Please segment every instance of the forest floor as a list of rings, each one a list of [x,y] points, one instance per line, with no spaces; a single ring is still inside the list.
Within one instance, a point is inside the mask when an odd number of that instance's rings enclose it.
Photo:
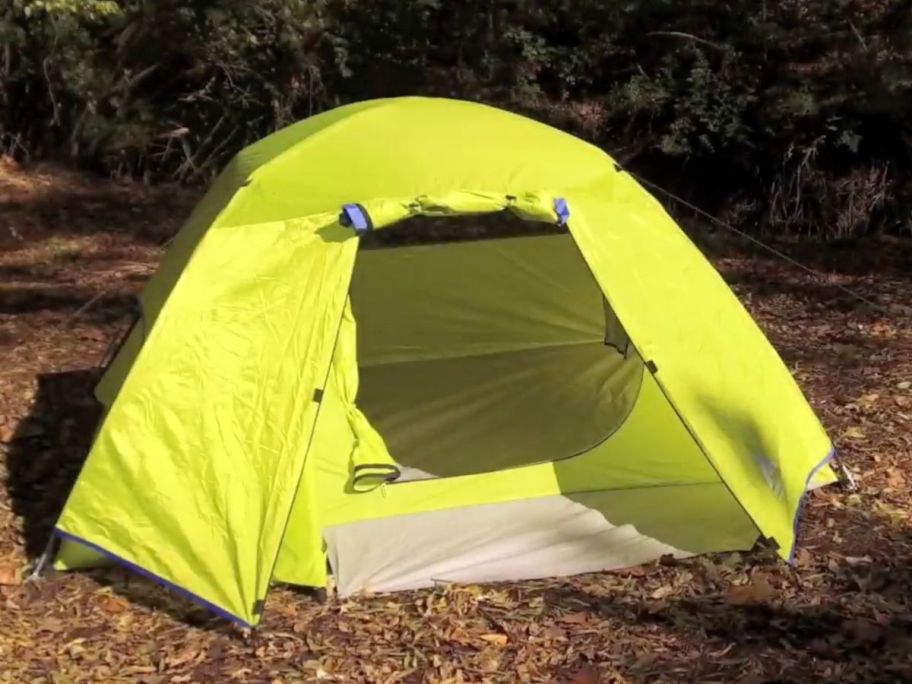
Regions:
[[[133,574],[114,569],[67,574],[32,583],[22,581],[22,566],[40,552],[87,448],[99,413],[89,393],[110,340],[126,327],[134,296],[155,267],[163,247],[198,196],[193,190],[112,183],[48,166],[26,169],[0,162],[0,682],[66,684],[78,682],[477,682],[547,681],[587,684],[614,682],[912,682],[912,307],[912,247],[887,240],[845,246],[803,245],[797,255],[828,274],[822,280],[766,256],[730,253],[712,257],[794,372],[860,486],[854,494],[833,485],[810,494],[801,526],[796,568],[787,567],[768,551],[714,555],[565,579],[467,586],[322,602],[310,593],[279,587],[270,594],[261,630],[247,639],[204,612]],[[865,305],[839,292],[836,284],[854,288],[883,307]]]

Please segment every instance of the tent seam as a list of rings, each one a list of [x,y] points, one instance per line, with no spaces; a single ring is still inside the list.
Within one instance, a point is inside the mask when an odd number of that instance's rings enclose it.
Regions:
[[[315,434],[317,429],[320,414],[325,402],[318,401],[302,463],[295,488],[295,495],[288,510],[279,543],[269,573],[264,594],[264,600],[272,582],[288,529],[295,502],[299,494],[308,457],[312,448]],[[357,254],[356,250],[349,273],[349,282],[340,312],[332,346],[329,352],[329,361],[321,385],[324,390],[330,379],[333,367],[335,351],[338,345],[345,315],[345,304],[349,301],[352,275]]]
[[[536,351],[593,344],[597,344],[601,346],[612,346],[605,344],[602,337],[593,337],[589,339],[584,339],[555,344],[544,343],[499,350],[467,354],[398,359],[384,362],[378,362],[359,364],[359,368],[373,368],[394,366],[406,364],[440,361],[448,361],[460,359],[475,359],[519,352]]]

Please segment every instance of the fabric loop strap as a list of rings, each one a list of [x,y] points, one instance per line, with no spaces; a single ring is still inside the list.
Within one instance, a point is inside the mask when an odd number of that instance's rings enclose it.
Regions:
[[[352,489],[357,493],[363,493],[371,491],[385,483],[393,482],[399,479],[401,475],[401,471],[397,466],[390,464],[361,464],[354,467],[351,480]]]
[[[556,198],[554,201],[554,210],[557,216],[557,223],[562,226],[567,224],[570,214],[568,204],[564,198]]]
[[[359,204],[344,204],[339,219],[341,225],[347,227],[351,227],[355,233],[360,235],[371,231],[373,226],[369,215],[363,206]]]

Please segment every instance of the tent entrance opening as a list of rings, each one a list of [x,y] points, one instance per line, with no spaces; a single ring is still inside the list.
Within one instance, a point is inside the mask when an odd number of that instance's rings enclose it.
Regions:
[[[404,480],[472,474],[572,457],[604,441],[621,425],[636,401],[644,366],[623,333],[569,233],[560,233],[434,244],[361,248],[352,279],[351,300],[358,331],[359,390],[356,403],[386,442],[389,452],[402,468]],[[483,215],[446,220],[481,223]]]

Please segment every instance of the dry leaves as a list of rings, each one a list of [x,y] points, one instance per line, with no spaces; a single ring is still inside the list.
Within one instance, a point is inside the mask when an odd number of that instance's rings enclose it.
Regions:
[[[776,592],[763,575],[756,575],[746,584],[729,587],[726,597],[729,604],[737,606],[756,605],[767,603],[776,597]]]
[[[596,669],[592,665],[587,665],[572,674],[569,679],[570,684],[600,684],[601,680]]]
[[[912,681],[912,491],[912,321],[870,311],[844,299],[831,285],[764,259],[730,258],[716,260],[794,372],[835,441],[841,457],[858,475],[861,490],[852,496],[832,487],[809,494],[793,569],[765,550],[664,561],[612,573],[474,587],[450,587],[341,601],[278,586],[268,598],[264,627],[246,638],[176,596],[129,573],[113,570],[74,573],[36,583],[20,583],[27,553],[40,553],[60,500],[85,451],[97,414],[88,396],[108,337],[127,319],[123,300],[139,286],[127,278],[149,272],[160,251],[142,235],[179,222],[187,210],[152,201],[142,188],[113,186],[66,175],[54,195],[54,174],[43,169],[39,188],[30,189],[25,172],[15,186],[17,221],[31,243],[0,256],[0,338],[0,464],[0,684],[81,684],[85,682],[142,682],[146,684],[217,682],[296,684],[303,682],[553,682],[563,684],[616,684],[622,682]],[[908,275],[841,270],[835,253],[828,278],[889,304],[905,305],[912,297]],[[85,300],[60,297],[69,290],[89,296],[113,285],[116,291],[62,334],[54,327]],[[62,211],[80,224],[80,230],[67,235]],[[88,194],[100,205],[90,213],[82,208]],[[0,205],[5,182],[0,172]]]
[[[0,585],[17,585],[21,583],[21,568],[20,564],[12,563],[0,563]]]
[[[484,634],[480,636],[481,639],[489,643],[502,647],[507,645],[508,641],[508,637],[503,634],[495,634]]]

